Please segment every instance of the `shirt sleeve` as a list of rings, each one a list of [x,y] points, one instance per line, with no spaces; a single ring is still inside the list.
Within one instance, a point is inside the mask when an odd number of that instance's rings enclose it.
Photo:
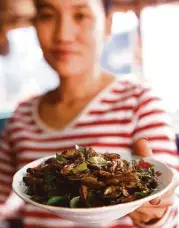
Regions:
[[[3,204],[6,200],[9,195],[10,195],[12,182],[13,175],[15,172],[15,162],[14,155],[12,149],[9,132],[9,129],[12,119],[10,119],[7,124],[5,130],[2,135],[0,139],[0,204]]]
[[[134,120],[135,122],[135,127],[132,134],[133,142],[142,137],[147,137],[150,146],[156,159],[166,163],[171,167],[179,171],[179,155],[176,146],[176,138],[171,126],[171,120],[166,112],[165,112],[163,103],[158,97],[154,95],[153,91],[149,88],[146,88],[141,91],[138,101],[138,104],[135,110]],[[177,205],[173,205],[173,207],[168,208],[168,210],[163,218],[157,223],[149,226],[140,224],[136,227],[150,227],[154,228],[161,227],[165,224],[165,227],[173,227],[179,224],[177,220],[178,212]],[[178,197],[175,203],[179,205]]]
[[[19,215],[19,213],[24,206],[24,201],[17,196],[12,190],[12,184],[13,176],[16,171],[16,156],[13,150],[13,143],[11,139],[11,127],[14,121],[13,120],[13,116],[7,123],[7,124],[3,133],[0,139],[0,207],[2,211],[6,211],[12,218],[17,218],[15,217]]]

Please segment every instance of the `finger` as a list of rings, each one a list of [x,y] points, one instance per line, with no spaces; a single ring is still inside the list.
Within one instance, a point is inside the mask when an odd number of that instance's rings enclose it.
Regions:
[[[132,150],[134,154],[139,156],[146,157],[151,157],[152,155],[152,151],[150,147],[149,148],[149,144],[147,138],[143,137],[145,138],[141,138],[134,142],[132,146]]]
[[[138,221],[145,223],[146,223],[152,220],[157,219],[161,219],[166,212],[168,208],[167,207],[165,208],[146,208],[140,211],[136,210],[134,215],[132,215],[133,219],[136,222],[140,222]]]
[[[158,197],[148,202],[152,205],[159,205],[161,203],[162,199],[162,197]]]
[[[144,214],[140,216],[141,218],[141,223],[146,223],[153,219],[153,217],[147,214]]]
[[[146,223],[150,221],[152,218],[153,220],[153,216],[149,215],[151,214],[142,213],[141,211],[141,213],[134,211],[136,212],[134,212],[130,214],[129,215],[135,224],[136,223]]]
[[[141,218],[142,219],[141,217],[141,213],[139,213],[135,211],[129,214],[129,215],[133,221],[140,223],[142,222]]]
[[[165,199],[163,201],[163,198],[160,204],[154,206],[154,208],[160,208],[169,207],[173,205],[176,199],[176,197],[174,197],[170,198],[172,197]]]
[[[156,208],[160,208],[169,207],[173,205],[176,199],[176,196],[171,196],[171,197],[164,199],[162,197],[161,203],[157,205],[152,205],[151,203],[147,203],[141,207],[141,211],[143,208],[151,208],[155,209]]]
[[[168,208],[166,207],[162,208],[154,208],[156,209],[152,208],[144,208],[143,210],[139,211],[134,211],[137,213],[141,215],[148,215],[146,216],[150,217],[150,219],[160,218],[164,215]]]

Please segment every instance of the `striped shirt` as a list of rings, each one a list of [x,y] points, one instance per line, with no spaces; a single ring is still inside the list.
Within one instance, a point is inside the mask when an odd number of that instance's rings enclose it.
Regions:
[[[179,169],[179,162],[175,142],[175,137],[170,127],[170,120],[163,109],[161,100],[155,96],[150,88],[128,81],[120,80],[116,80],[93,99],[83,111],[63,130],[58,130],[51,129],[42,122],[38,115],[37,108],[41,97],[34,98],[19,105],[13,116],[8,122],[0,146],[0,203],[4,203],[11,191],[12,176],[16,171],[26,164],[34,160],[44,156],[54,155],[57,152],[67,149],[73,148],[75,144],[87,146],[91,146],[99,152],[113,152],[120,153],[122,157],[132,153],[131,148],[132,143],[139,138],[144,136],[148,137],[149,143],[153,151],[155,158],[165,162],[174,168]],[[24,218],[25,228],[67,228],[88,227],[90,226],[81,225],[59,218],[48,212],[27,204],[24,213]],[[158,226],[171,228],[176,226],[175,219],[177,214],[177,210],[174,205],[165,215]],[[114,228],[130,228],[135,227],[128,216],[111,223],[98,225],[97,227]],[[156,225],[151,227],[157,227]]]

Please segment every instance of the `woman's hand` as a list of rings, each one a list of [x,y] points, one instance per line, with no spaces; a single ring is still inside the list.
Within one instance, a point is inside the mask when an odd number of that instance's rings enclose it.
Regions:
[[[175,195],[175,190],[179,185],[179,180],[178,173],[174,170],[175,177],[173,181],[173,185],[172,185],[170,190],[160,198],[157,198],[151,201],[144,204],[139,208],[135,211],[129,214],[129,215],[136,224],[139,223],[147,224],[147,225],[155,223],[163,217],[167,211],[169,207],[173,205],[174,204],[176,193]],[[134,143],[132,148],[135,155],[143,156],[144,157],[148,157],[152,156],[152,152],[148,144],[147,139],[143,138]]]
[[[2,221],[10,219],[15,219],[20,217],[19,213],[12,208],[7,208],[3,205],[0,205],[0,221]]]
[[[17,219],[21,217],[21,213],[23,209],[25,204],[23,200],[18,197],[14,192],[12,192],[7,200],[5,204],[0,205],[0,221],[10,219]]]
[[[175,191],[176,187],[179,185],[179,181],[177,176],[175,179],[176,179],[173,183],[173,185],[169,191],[160,198],[157,198],[151,201],[144,204],[139,208],[135,211],[130,214],[129,215],[135,223],[139,223],[150,224],[155,223],[163,217],[167,211],[169,207],[173,205],[175,201],[176,196]]]

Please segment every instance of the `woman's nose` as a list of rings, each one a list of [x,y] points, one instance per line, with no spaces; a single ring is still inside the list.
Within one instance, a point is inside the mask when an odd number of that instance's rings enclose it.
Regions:
[[[61,20],[56,22],[55,35],[54,33],[55,38],[57,41],[66,42],[73,42],[75,40],[77,33],[77,27],[73,20],[71,19],[73,18],[67,17],[63,17],[65,18],[61,18]]]

